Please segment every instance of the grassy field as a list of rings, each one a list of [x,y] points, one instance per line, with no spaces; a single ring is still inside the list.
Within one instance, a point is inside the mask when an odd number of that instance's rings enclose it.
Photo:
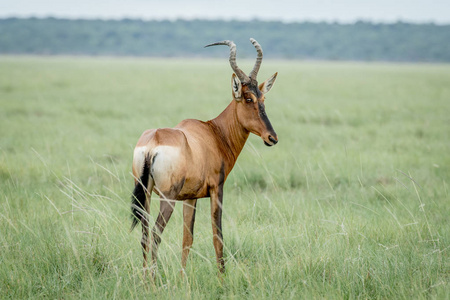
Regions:
[[[182,205],[178,204],[163,236],[157,277],[154,286],[141,276],[140,229],[130,233],[129,201],[132,189],[131,162],[134,145],[143,130],[158,127],[172,127],[185,118],[210,119],[218,115],[231,100],[230,82],[232,73],[227,60],[169,60],[120,58],[0,57],[0,298],[132,298],[155,297],[165,299],[272,298],[287,299],[323,298],[448,299],[450,294],[450,197],[450,65],[422,65],[264,61],[259,76],[260,82],[278,70],[279,76],[266,101],[266,109],[280,141],[275,147],[265,147],[259,137],[251,136],[225,186],[223,227],[227,273],[222,280],[218,278],[212,239],[208,198],[199,200],[194,242],[184,278],[179,275],[181,253]],[[160,202],[153,196],[152,219],[156,217]],[[251,69],[252,62],[240,62],[244,70]]]

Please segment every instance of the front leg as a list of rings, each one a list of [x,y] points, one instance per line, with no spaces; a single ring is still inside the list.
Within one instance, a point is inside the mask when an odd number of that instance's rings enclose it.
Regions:
[[[218,187],[210,190],[211,208],[211,213],[213,236],[213,242],[216,254],[216,259],[219,270],[222,274],[225,271],[223,255],[223,246],[222,223],[222,211],[223,189],[223,184]]]

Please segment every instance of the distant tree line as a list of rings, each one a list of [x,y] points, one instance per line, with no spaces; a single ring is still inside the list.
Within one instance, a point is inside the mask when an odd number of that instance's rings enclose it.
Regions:
[[[223,49],[202,49],[205,44],[226,39],[234,40],[238,46],[238,57],[254,57],[254,50],[248,40],[252,36],[262,44],[266,57],[274,58],[328,60],[391,61],[450,62],[450,25],[422,24],[415,24],[399,22],[390,24],[365,22],[360,21],[352,24],[317,22],[288,23],[256,20],[246,22],[242,21],[210,21],[204,20],[148,21],[127,19],[119,20],[76,20],[49,18],[9,18],[0,20],[0,54],[69,55],[104,55],[127,56],[178,57],[202,57],[223,56]]]

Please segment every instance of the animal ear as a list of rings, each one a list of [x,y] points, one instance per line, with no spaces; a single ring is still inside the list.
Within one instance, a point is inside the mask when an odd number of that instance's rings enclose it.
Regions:
[[[259,87],[260,91],[264,94],[268,93],[272,87],[276,79],[278,73],[277,72],[268,79],[264,82],[259,85]]]
[[[232,79],[232,91],[234,99],[239,101],[240,99],[241,101],[242,90],[242,86],[241,82],[237,76],[233,72]]]

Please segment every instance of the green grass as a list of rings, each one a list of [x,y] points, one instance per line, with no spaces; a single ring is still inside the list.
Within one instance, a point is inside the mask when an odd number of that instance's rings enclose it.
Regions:
[[[279,299],[332,298],[425,298],[448,299],[450,292],[450,197],[450,65],[428,65],[300,62],[290,61],[265,61],[259,75],[260,82],[278,70],[279,76],[273,90],[267,95],[266,110],[281,141],[274,147],[265,147],[259,137],[251,136],[225,186],[223,223],[227,272],[222,281],[218,278],[212,239],[208,199],[199,200],[193,247],[184,278],[179,275],[181,254],[182,212],[179,203],[163,236],[155,285],[142,278],[140,239],[140,229],[130,233],[129,201],[132,189],[131,162],[134,145],[143,130],[158,127],[172,127],[185,118],[212,119],[229,104],[231,72],[227,60],[161,60],[153,59],[0,57],[0,296],[6,298],[141,298],[146,297],[207,299],[228,298]],[[153,196],[152,219],[156,217],[160,202]],[[251,69],[252,61],[240,62],[244,70]]]

